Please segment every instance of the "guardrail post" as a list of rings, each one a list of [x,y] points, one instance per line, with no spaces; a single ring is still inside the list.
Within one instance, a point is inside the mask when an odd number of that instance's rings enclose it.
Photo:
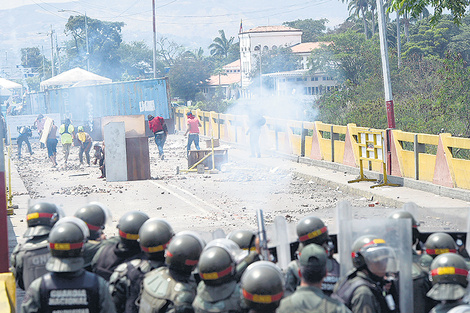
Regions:
[[[418,134],[415,134],[414,137],[414,151],[415,171],[415,180],[419,180],[419,154],[425,152],[425,145],[418,142]]]
[[[305,156],[305,145],[306,137],[308,134],[308,130],[304,128],[304,124],[302,121],[301,136],[301,149],[300,156],[303,157]]]
[[[221,139],[221,135],[220,133],[221,129],[220,118],[220,113],[217,113],[217,119],[218,135],[218,139]]]
[[[335,151],[334,147],[335,145],[335,140],[339,140],[339,134],[335,133],[334,134],[334,129],[333,124],[330,128],[331,146],[331,162],[335,162],[334,155],[335,155]]]

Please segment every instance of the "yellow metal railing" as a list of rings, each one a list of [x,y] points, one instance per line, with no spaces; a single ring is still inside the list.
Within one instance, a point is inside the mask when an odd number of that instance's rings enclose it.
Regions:
[[[406,132],[399,130],[391,130],[392,175],[402,177],[412,178],[446,186],[470,189],[470,160],[459,156],[457,152],[466,151],[470,156],[470,138],[453,137],[449,134],[441,134],[437,135]],[[353,166],[359,167],[359,152],[358,133],[370,130],[365,127],[358,127],[354,124],[342,125],[336,125],[319,122],[298,121],[266,117],[266,124],[263,128],[261,135],[261,144],[264,149],[271,149],[284,153]],[[223,114],[193,110],[193,114],[198,116],[205,126],[200,132],[207,136],[211,136],[208,132],[211,126],[215,138],[230,142],[245,144],[249,142],[246,132],[248,123],[248,117],[243,115]],[[176,129],[185,130],[187,108],[176,108]],[[382,172],[382,165],[377,162],[371,162],[369,169],[378,172]],[[447,171],[445,177],[440,173]]]

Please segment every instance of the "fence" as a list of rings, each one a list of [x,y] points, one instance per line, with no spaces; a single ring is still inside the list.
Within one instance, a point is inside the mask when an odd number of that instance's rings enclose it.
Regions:
[[[391,159],[391,175],[415,179],[447,187],[470,189],[470,160],[464,158],[459,155],[468,155],[470,151],[470,139],[466,138],[454,137],[446,132],[436,135],[406,132],[399,130],[392,130],[390,143]],[[318,121],[314,122],[297,121],[266,117],[266,124],[263,128],[260,141],[262,148],[313,159],[333,162],[355,167],[359,167],[359,159],[358,132],[371,131],[385,131],[360,127],[353,124],[343,126],[323,123]],[[248,144],[250,140],[246,134],[248,127],[248,116],[225,114],[193,110],[193,115],[197,116],[202,124],[201,131],[202,135],[211,136],[229,142]],[[178,108],[175,113],[176,129],[186,130],[186,113],[190,111],[186,108]],[[367,165],[369,170],[382,172],[381,164],[371,162]]]

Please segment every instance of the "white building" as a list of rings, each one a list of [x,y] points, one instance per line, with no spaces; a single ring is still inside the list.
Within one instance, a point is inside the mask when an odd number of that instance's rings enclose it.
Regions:
[[[240,69],[240,59],[237,60],[223,67],[224,73],[217,75],[211,76],[208,82],[207,87],[203,88],[202,91],[206,99],[213,97],[218,89],[221,89],[226,99],[239,98],[241,76]]]
[[[279,96],[284,96],[293,95],[304,98],[304,100],[315,100],[322,94],[337,86],[337,82],[323,72],[319,72],[312,74],[308,73],[309,69],[308,64],[308,57],[314,49],[318,49],[323,45],[329,45],[329,42],[308,42],[298,44],[291,47],[292,53],[293,53],[301,57],[302,69],[291,71],[267,74],[263,74],[263,77],[269,77],[273,79],[274,83],[274,95]]]
[[[301,38],[302,32],[301,30],[285,26],[260,26],[247,31],[243,31],[239,34],[240,50],[241,85],[242,97],[250,97],[247,93],[247,87],[252,83],[249,75],[261,53],[266,51],[280,47],[289,47],[301,43]]]

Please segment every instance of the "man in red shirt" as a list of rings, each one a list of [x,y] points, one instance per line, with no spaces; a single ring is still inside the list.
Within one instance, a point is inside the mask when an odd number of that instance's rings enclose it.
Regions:
[[[155,138],[155,142],[158,148],[159,152],[159,156],[162,161],[164,158],[164,153],[163,148],[168,132],[167,127],[163,118],[163,117],[159,116],[155,117],[149,114],[148,117],[148,121],[150,130],[154,133]]]
[[[187,129],[185,133],[185,137],[189,132],[187,148],[188,154],[192,144],[194,142],[195,146],[197,150],[200,150],[199,141],[199,128],[201,124],[198,118],[194,116],[191,112],[187,112]]]

